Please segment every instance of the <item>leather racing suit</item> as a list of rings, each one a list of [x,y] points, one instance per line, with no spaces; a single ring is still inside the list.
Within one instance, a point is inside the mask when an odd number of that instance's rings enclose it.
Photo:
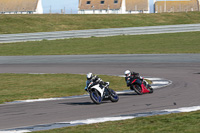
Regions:
[[[130,82],[131,80],[127,80],[129,78],[133,79],[132,80],[137,79],[140,79],[141,81],[142,82],[144,78],[140,76],[139,77],[139,73],[133,72],[131,72],[131,75],[127,76],[125,76],[125,80],[127,84],[127,87],[129,87],[131,83]]]
[[[90,83],[91,82],[95,83],[96,84],[100,84],[100,87],[103,88],[103,85],[107,84],[100,78],[96,75],[94,75],[91,79],[86,81],[86,85],[84,89],[86,90],[84,91],[88,91],[88,86]]]

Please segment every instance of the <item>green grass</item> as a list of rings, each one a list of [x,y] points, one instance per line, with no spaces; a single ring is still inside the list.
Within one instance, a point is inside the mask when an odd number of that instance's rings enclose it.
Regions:
[[[114,14],[96,15],[98,14],[92,15],[77,15],[79,14],[71,15],[48,14],[38,15],[4,15],[0,14],[0,34],[24,33],[40,32],[61,31],[91,29],[114,28],[125,27],[131,27],[148,26],[163,25],[186,24],[200,23],[200,12],[190,12],[186,13],[182,12],[184,13],[169,13],[147,14]]]
[[[0,56],[11,55],[75,55],[80,54],[78,55],[87,54],[149,54],[156,53],[154,54],[169,53],[200,53],[200,32],[188,32],[184,33],[175,33],[165,34],[143,35],[121,36],[105,37],[95,38],[97,37],[87,38],[83,38],[69,39],[59,40],[47,41],[47,40],[32,42],[22,42],[16,43],[0,44]]]
[[[77,95],[81,95],[85,93],[86,93],[84,89],[84,88],[86,84],[86,76],[84,75],[68,74],[0,74],[0,103],[8,102],[18,100],[34,99],[43,98],[61,97]],[[110,83],[110,87],[115,90],[126,90],[128,89],[125,84],[124,78],[112,76],[108,76],[100,75],[101,78],[105,81],[109,81]]]
[[[46,131],[32,132],[35,133],[104,133],[102,132],[109,133],[199,133],[200,131],[200,111],[195,111],[197,112],[183,113],[164,115],[160,115],[148,117],[142,117],[128,120],[109,122],[99,123],[95,124],[83,125],[71,127],[56,129]]]

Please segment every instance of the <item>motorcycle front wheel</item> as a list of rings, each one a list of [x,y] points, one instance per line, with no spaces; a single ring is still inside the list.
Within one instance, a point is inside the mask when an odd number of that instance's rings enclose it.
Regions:
[[[103,101],[102,100],[101,96],[98,92],[98,91],[94,89],[95,90],[90,91],[90,97],[94,103],[99,104]]]
[[[111,89],[109,89],[110,93],[110,100],[113,102],[117,102],[119,99],[119,97],[115,91]]]
[[[151,91],[148,93],[153,93],[153,88],[151,87],[150,86],[148,90]]]
[[[135,84],[133,88],[138,95],[142,95],[143,93],[142,92],[142,88],[138,85],[136,83],[136,86]]]

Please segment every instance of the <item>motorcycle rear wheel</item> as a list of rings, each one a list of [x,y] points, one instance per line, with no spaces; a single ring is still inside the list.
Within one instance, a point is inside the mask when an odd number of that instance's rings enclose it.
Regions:
[[[153,88],[151,87],[150,86],[148,90],[151,91],[148,93],[153,93]]]
[[[102,100],[101,96],[98,92],[97,90],[92,90],[94,91],[90,91],[90,97],[94,103],[99,104],[103,101]]]

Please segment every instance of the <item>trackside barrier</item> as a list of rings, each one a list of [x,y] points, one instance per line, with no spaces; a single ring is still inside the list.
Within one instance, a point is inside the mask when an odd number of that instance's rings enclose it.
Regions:
[[[119,28],[100,29],[82,30],[67,31],[47,32],[30,33],[10,34],[0,34],[0,43],[20,42],[31,41],[50,40],[62,39],[75,38],[79,38],[98,37],[114,36],[123,35],[132,35],[151,34],[169,33],[186,32],[200,31],[200,24],[183,24],[181,25],[174,25],[154,26],[139,27]]]

